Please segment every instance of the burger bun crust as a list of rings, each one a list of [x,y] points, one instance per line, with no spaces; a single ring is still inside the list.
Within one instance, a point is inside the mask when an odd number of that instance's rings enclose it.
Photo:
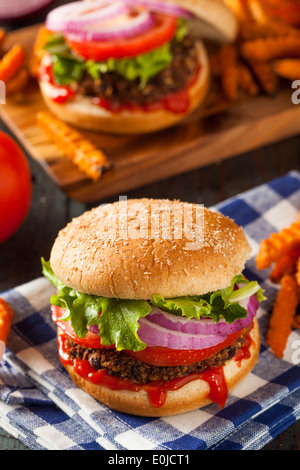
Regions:
[[[233,277],[241,273],[251,254],[251,248],[242,229],[229,218],[219,213],[194,204],[175,201],[143,198],[145,199],[131,199],[103,205],[86,212],[72,221],[60,231],[51,250],[50,263],[55,274],[64,283],[78,292],[113,298],[149,300],[155,294],[168,298],[205,294],[229,286]],[[185,231],[185,219],[190,225],[192,235],[200,226],[200,237],[203,230],[203,241],[199,236],[200,242],[190,246],[190,236]],[[158,226],[151,222],[157,220],[157,214],[169,214],[175,217],[169,231],[163,232],[168,226],[161,217]],[[189,211],[193,216],[193,225],[184,214]],[[123,236],[119,229],[127,225],[128,232]],[[153,227],[159,227],[159,233],[153,234]],[[138,226],[142,229],[130,232],[130,229]],[[143,227],[149,227],[145,234]],[[200,211],[197,217],[196,208]]]

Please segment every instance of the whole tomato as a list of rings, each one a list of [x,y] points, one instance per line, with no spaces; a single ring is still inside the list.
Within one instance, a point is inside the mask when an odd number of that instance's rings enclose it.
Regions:
[[[4,242],[19,228],[28,212],[30,206],[32,189],[31,176],[27,160],[25,155],[17,143],[8,135],[0,130],[0,243]]]

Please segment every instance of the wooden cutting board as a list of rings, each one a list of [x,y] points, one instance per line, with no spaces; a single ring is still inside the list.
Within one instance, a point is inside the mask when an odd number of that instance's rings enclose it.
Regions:
[[[83,203],[91,203],[128,192],[133,189],[183,173],[254,149],[300,133],[300,106],[294,105],[291,100],[292,90],[287,84],[275,97],[260,96],[241,100],[229,106],[216,91],[212,89],[203,107],[195,112],[182,123],[173,128],[148,135],[138,136],[113,136],[87,132],[83,132],[88,138],[104,151],[113,165],[112,169],[103,175],[102,179],[95,183],[89,180],[53,145],[36,124],[36,113],[46,109],[36,83],[31,83],[22,99],[7,100],[6,104],[0,105],[0,116],[34,159],[41,164],[49,175],[67,195]],[[5,46],[9,47],[19,41],[30,52],[39,26],[35,25],[10,33]]]

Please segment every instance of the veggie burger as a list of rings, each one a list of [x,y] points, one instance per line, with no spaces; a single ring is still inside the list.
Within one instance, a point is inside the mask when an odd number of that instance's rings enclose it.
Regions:
[[[49,38],[45,46],[38,78],[42,95],[48,107],[60,119],[82,128],[112,133],[133,134],[149,132],[168,127],[180,121],[202,103],[207,93],[210,78],[208,57],[202,39],[205,30],[213,30],[218,40],[230,41],[235,38],[237,30],[236,21],[231,11],[219,0],[94,0],[73,2],[51,10],[46,19],[45,26],[49,33]]]
[[[143,199],[129,199],[99,206],[74,219],[59,232],[52,249],[49,261],[42,260],[43,273],[57,289],[51,298],[52,317],[58,328],[58,346],[60,359],[76,385],[110,408],[126,413],[144,416],[165,416],[186,412],[214,402],[223,408],[229,392],[250,373],[258,358],[260,343],[259,327],[256,315],[260,301],[264,299],[263,291],[255,280],[249,280],[242,274],[246,261],[250,258],[251,249],[243,232],[233,221],[217,212],[192,204],[178,201]]]

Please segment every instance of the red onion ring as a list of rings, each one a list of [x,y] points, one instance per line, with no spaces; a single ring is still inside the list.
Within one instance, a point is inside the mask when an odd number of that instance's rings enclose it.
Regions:
[[[99,335],[100,331],[97,325],[95,323],[94,325],[90,325],[88,328],[88,330],[97,335]]]
[[[218,323],[213,322],[213,320],[209,318],[193,319],[195,318],[190,319],[172,314],[155,307],[153,307],[151,313],[146,317],[152,322],[170,330],[184,333],[210,335],[226,335],[240,330],[250,325],[252,322],[258,307],[258,302],[256,296],[254,295],[247,299],[238,303],[248,311],[248,316],[245,318],[236,320],[231,324],[226,323],[225,319],[221,319]]]
[[[167,329],[150,321],[146,318],[140,318],[139,321],[140,326],[138,332],[139,339],[148,345],[148,347],[153,347],[157,346],[170,348],[173,349],[191,350],[192,349],[196,350],[208,348],[216,345],[225,341],[228,335],[189,334]]]
[[[108,0],[107,1],[103,0],[103,1],[88,2],[78,1],[66,4],[56,8],[47,15],[45,23],[46,28],[52,31],[64,32],[69,31],[80,31],[82,27],[84,27],[110,19],[127,11],[126,5],[122,2],[112,2]]]
[[[87,28],[83,28],[79,31],[66,32],[65,36],[72,41],[103,41],[121,38],[130,38],[147,31],[153,27],[155,23],[155,20],[153,16],[149,11],[143,9],[138,11],[136,16],[133,16],[131,11],[128,11],[122,15],[109,19],[107,23],[103,22],[92,25]]]

